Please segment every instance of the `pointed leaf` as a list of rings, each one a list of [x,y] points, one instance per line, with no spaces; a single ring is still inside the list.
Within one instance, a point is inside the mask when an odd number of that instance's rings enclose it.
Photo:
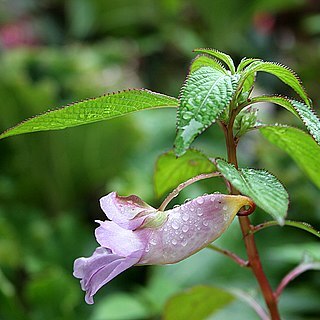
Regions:
[[[216,164],[218,169],[227,180],[237,189],[243,194],[249,196],[256,204],[258,206],[268,213],[277,220],[280,225],[284,225],[284,218],[286,217],[289,203],[287,192],[280,182],[272,175],[266,171],[254,169],[247,169],[245,168],[237,170],[233,165],[221,159],[217,159]]]
[[[266,138],[272,143],[277,146],[288,154],[298,165],[307,175],[314,184],[320,188],[320,146],[313,140],[311,136],[299,129],[285,126],[268,126],[260,128],[260,131],[263,135]]]
[[[200,133],[213,123],[229,104],[237,87],[238,75],[231,76],[210,67],[202,67],[189,75],[182,90],[180,100],[180,105],[177,111],[177,134],[175,142],[175,151],[177,156],[182,156],[195,138]]]
[[[249,65],[254,62],[261,61],[262,61],[261,59],[253,58],[243,58],[237,68],[237,72],[239,72],[246,68]]]
[[[259,97],[251,98],[251,104],[261,102],[271,102],[279,105],[285,108],[303,121],[307,129],[317,143],[320,145],[320,121],[318,117],[315,113],[312,108],[301,102],[291,99],[285,97],[277,96],[263,96]]]
[[[205,286],[197,286],[176,295],[169,299],[165,307],[164,315],[163,320],[181,320],[192,319],[203,320],[223,309],[231,303],[235,299],[233,295],[229,293],[222,289],[213,287]]]
[[[192,62],[190,68],[190,73],[192,73],[201,68],[207,66],[222,72],[223,73],[227,74],[227,70],[223,67],[221,63],[215,59],[206,55],[198,55]]]
[[[156,163],[154,175],[154,187],[156,195],[159,198],[166,194],[175,188],[181,183],[193,177],[203,173],[209,173],[215,171],[216,169],[212,162],[203,154],[199,151],[190,149],[180,158],[176,158],[176,157],[173,151],[165,153],[159,157]]]
[[[271,95],[272,96],[265,95],[267,96],[260,96],[252,98],[250,102],[251,102],[251,104],[263,102],[273,103],[285,108],[299,118],[300,118],[299,115],[294,108],[291,103],[289,99],[286,97]]]
[[[0,135],[0,139],[11,136],[31,132],[51,130],[57,130],[113,118],[137,111],[147,109],[167,107],[178,107],[178,99],[147,90],[141,89],[134,89],[105,95],[100,97],[86,100],[69,105],[34,117],[24,121],[12,128],[6,131]]]
[[[232,74],[236,73],[235,72],[235,68],[234,63],[231,57],[230,56],[215,49],[206,48],[208,49],[199,48],[192,51],[199,53],[204,53],[212,56],[224,62],[229,68]]]
[[[280,79],[283,82],[292,88],[304,101],[310,107],[310,103],[306,92],[298,76],[289,68],[280,64],[269,62],[258,61],[253,63],[247,68],[245,70],[243,74],[243,80],[252,73],[258,72],[259,71],[263,71],[274,75]]]

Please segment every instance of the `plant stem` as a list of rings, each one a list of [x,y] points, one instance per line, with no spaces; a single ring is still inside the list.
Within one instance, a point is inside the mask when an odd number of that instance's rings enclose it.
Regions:
[[[239,221],[244,240],[245,245],[249,262],[249,266],[254,274],[257,280],[261,290],[272,320],[280,320],[276,297],[263,270],[258,251],[255,242],[254,235],[251,231],[252,226],[248,217],[246,216],[239,216]],[[226,141],[227,150],[228,158],[228,162],[233,164],[237,169],[238,167],[236,149],[237,146],[235,140],[233,133],[233,127],[234,121],[237,111],[233,110],[230,115],[229,125],[224,125],[224,130]],[[231,187],[231,194],[239,194],[239,191],[232,186]]]
[[[242,267],[248,267],[248,261],[246,261],[241,258],[234,253],[228,250],[220,248],[212,244],[210,244],[206,247],[212,250],[216,251],[223,254],[227,256],[237,263],[239,265]]]

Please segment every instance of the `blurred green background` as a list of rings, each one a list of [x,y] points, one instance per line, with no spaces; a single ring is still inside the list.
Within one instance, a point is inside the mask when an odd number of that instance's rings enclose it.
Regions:
[[[78,280],[72,277],[73,260],[80,256],[90,256],[96,245],[94,237],[95,220],[104,218],[98,203],[100,197],[113,190],[125,195],[134,193],[155,206],[161,202],[153,196],[152,176],[154,164],[158,156],[172,147],[175,131],[175,110],[155,110],[109,121],[57,132],[46,132],[8,138],[0,143],[0,320],[87,319],[91,320],[160,319],[166,299],[184,288],[197,284],[212,284],[224,287],[238,287],[256,294],[257,285],[250,272],[240,268],[227,258],[206,249],[177,265],[158,267],[134,267],[121,275],[97,293],[93,307],[86,305]],[[288,65],[298,73],[316,106],[320,105],[319,75],[320,67],[320,2],[316,0],[157,0],[1,0],[0,8],[0,132],[30,116],[78,100],[130,87],[143,87],[178,97],[195,47],[211,47],[229,53],[238,63],[242,57],[258,57]],[[289,218],[307,221],[320,229],[319,191],[305,176],[287,155],[267,143],[259,134],[249,134],[240,145],[240,161],[242,165],[269,169],[284,183],[291,197]],[[305,251],[320,258],[319,245],[313,237],[299,230],[274,227],[256,235],[265,269],[273,286],[300,261]],[[286,289],[279,302],[284,319],[320,319],[320,277],[314,270],[302,275]],[[193,145],[213,156],[226,156],[221,134],[213,126]],[[234,302],[225,310],[209,319],[257,319],[256,315],[242,302]],[[245,256],[238,224],[236,220],[217,244]],[[258,90],[263,93],[294,94],[275,78],[262,75],[258,77]],[[290,114],[268,105],[262,108],[261,115],[270,122],[283,122],[302,127]],[[192,187],[183,192],[178,200],[221,189],[222,185],[211,180]],[[254,222],[259,223],[269,218],[259,210],[255,215]]]

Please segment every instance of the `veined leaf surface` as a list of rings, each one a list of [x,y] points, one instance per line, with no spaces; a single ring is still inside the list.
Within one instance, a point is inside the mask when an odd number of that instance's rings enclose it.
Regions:
[[[216,121],[220,114],[223,112],[230,102],[237,86],[238,79],[238,75],[228,75],[216,69],[206,66],[199,69],[189,75],[182,90],[180,100],[180,105],[177,111],[177,134],[175,142],[175,151],[177,156],[182,156],[198,134],[205,130],[209,126]]]
[[[216,164],[218,169],[227,180],[237,189],[243,194],[250,197],[257,205],[277,220],[280,225],[284,225],[284,220],[287,214],[289,202],[288,197],[288,193],[276,177],[266,171],[262,170],[243,168],[238,170],[231,164],[221,159],[217,159]]]

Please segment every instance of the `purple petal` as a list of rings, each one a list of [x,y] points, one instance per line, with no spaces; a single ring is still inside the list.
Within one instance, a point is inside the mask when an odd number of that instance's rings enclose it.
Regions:
[[[98,242],[101,246],[111,249],[113,253],[117,254],[121,256],[127,256],[136,251],[144,249],[146,243],[141,240],[134,231],[124,229],[112,221],[97,221],[101,225],[95,231],[95,235]]]
[[[168,220],[159,229],[151,229],[146,245],[144,254],[138,264],[168,264],[175,263],[190,256],[206,246],[220,236],[227,228],[231,223],[234,217],[242,206],[252,204],[251,199],[243,196],[233,196],[218,194],[211,194],[194,199],[178,207],[168,211]],[[137,229],[135,233],[141,238],[145,237],[146,229]]]
[[[81,279],[80,283],[81,283],[82,290],[86,291],[85,301],[89,304],[94,304],[93,298],[94,294],[104,285],[122,272],[137,263],[140,259],[142,251],[135,252],[126,257],[119,256],[111,252],[109,249],[98,247],[90,258],[80,258],[75,260],[74,265],[74,276]]]
[[[100,205],[102,209],[108,218],[116,223],[120,226],[126,229],[133,230],[137,228],[142,224],[145,219],[145,214],[155,211],[155,209],[147,204],[138,197],[133,195],[126,197],[119,196],[114,191],[106,196],[100,199]]]

